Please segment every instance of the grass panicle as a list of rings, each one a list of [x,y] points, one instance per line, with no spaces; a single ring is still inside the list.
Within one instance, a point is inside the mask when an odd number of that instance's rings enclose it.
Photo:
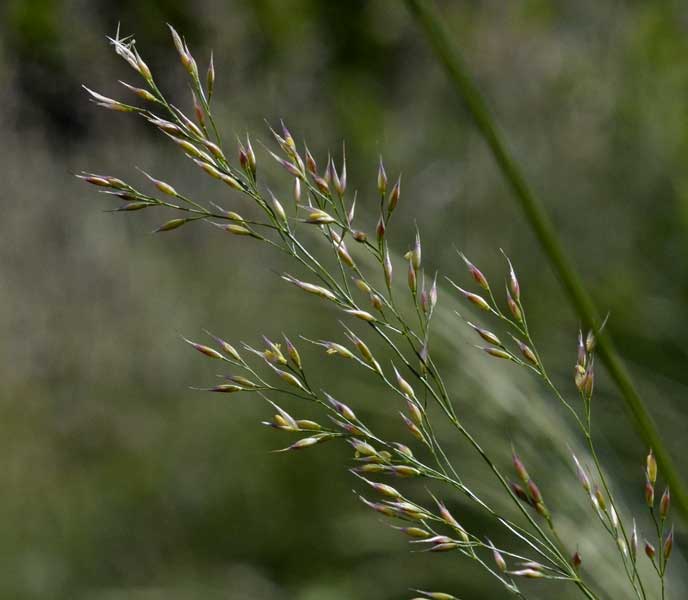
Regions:
[[[404,209],[399,175],[390,189],[387,173],[380,157],[376,181],[377,199],[357,205],[369,208],[355,212],[357,199],[348,177],[344,150],[338,168],[333,154],[319,164],[306,146],[300,147],[284,123],[270,131],[276,145],[265,154],[286,177],[284,197],[266,188],[259,179],[259,162],[249,138],[238,143],[235,160],[224,146],[209,105],[217,77],[211,54],[203,82],[197,62],[183,38],[170,26],[171,36],[191,89],[193,113],[188,117],[162,93],[131,37],[111,39],[116,52],[139,74],[146,88],[124,85],[143,106],[125,104],[85,88],[99,106],[140,116],[227,193],[227,207],[186,195],[171,184],[142,171],[145,186],[103,174],[83,173],[79,177],[120,203],[114,210],[166,212],[155,233],[173,232],[191,226],[210,225],[213,232],[244,237],[243,243],[262,243],[292,260],[291,272],[280,274],[283,281],[341,324],[339,340],[261,337],[256,346],[211,335],[211,346],[183,338],[195,351],[227,367],[220,384],[199,388],[212,393],[248,394],[266,403],[270,416],[262,423],[283,435],[294,435],[275,452],[287,453],[342,441],[352,454],[347,468],[370,497],[355,493],[365,507],[389,519],[389,525],[408,539],[414,552],[449,553],[473,562],[516,597],[527,598],[526,580],[548,580],[562,586],[575,586],[582,596],[592,600],[605,598],[604,582],[591,580],[576,541],[560,534],[557,497],[546,497],[536,482],[547,475],[529,468],[513,447],[511,465],[491,455],[461,420],[461,411],[439,368],[433,350],[433,316],[441,294],[457,293],[484,323],[465,322],[487,355],[509,361],[502,368],[520,368],[540,380],[572,420],[587,445],[587,457],[572,457],[571,478],[578,481],[589,504],[589,514],[606,533],[627,581],[628,594],[641,600],[651,597],[650,589],[657,584],[664,599],[667,568],[674,544],[674,529],[670,526],[671,494],[668,486],[657,501],[655,491],[659,475],[654,452],[646,457],[645,494],[651,538],[643,546],[658,581],[642,577],[639,565],[640,516],[629,515],[615,499],[611,482],[597,455],[593,425],[596,337],[593,331],[577,334],[575,366],[569,389],[561,390],[551,379],[529,326],[525,304],[527,286],[522,287],[510,258],[505,254],[503,293],[462,253],[456,264],[467,268],[468,284],[447,279],[450,288],[439,290],[437,272],[424,266],[421,233],[406,241],[405,277],[395,277],[395,266],[403,260],[392,252],[393,214]],[[380,384],[388,397],[375,400],[401,418],[383,434],[366,417],[365,406],[350,397],[340,401],[315,384],[319,372],[302,350],[306,344],[324,349],[324,356],[342,357],[359,378]],[[491,499],[471,488],[445,436],[463,438],[479,456],[496,491],[512,504],[513,513],[504,514]],[[458,495],[487,517],[491,536],[463,524],[448,507]],[[449,600],[457,597],[449,593],[414,590],[418,598]],[[300,403],[316,408],[323,418],[301,418],[297,411]],[[405,484],[406,479],[422,481],[422,487]],[[235,209],[254,216],[243,218]]]

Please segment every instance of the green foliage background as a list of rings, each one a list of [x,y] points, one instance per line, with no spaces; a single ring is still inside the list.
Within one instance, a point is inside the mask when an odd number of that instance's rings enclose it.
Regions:
[[[505,248],[518,267],[526,304],[549,365],[568,386],[577,323],[481,142],[400,1],[155,0],[7,0],[0,5],[0,233],[0,596],[10,598],[184,599],[209,598],[297,599],[406,598],[408,586],[442,585],[468,598],[503,596],[469,566],[452,558],[414,555],[353,498],[345,449],[333,447],[289,457],[267,453],[285,442],[257,425],[266,410],[249,399],[206,398],[186,389],[214,377],[214,370],[179,341],[178,333],[195,337],[205,327],[237,340],[257,341],[259,334],[334,335],[337,321],[270,275],[281,266],[266,249],[198,227],[158,237],[147,234],[161,219],[105,214],[103,203],[69,174],[84,169],[137,179],[134,164],[198,196],[231,201],[138,120],[95,109],[80,90],[81,83],[115,97],[126,97],[115,82],[134,75],[108,48],[104,35],[135,32],[139,47],[164,87],[187,108],[189,96],[164,23],[171,22],[184,34],[201,64],[215,51],[217,117],[227,140],[246,131],[267,142],[265,123],[285,119],[297,139],[305,138],[321,160],[346,139],[350,178],[364,213],[373,218],[372,192],[378,154],[384,154],[389,175],[404,172],[395,250],[404,252],[416,222],[424,238],[424,262],[458,279],[464,276],[455,255],[458,246],[498,282],[504,270],[497,248]],[[611,312],[610,327],[684,476],[688,477],[685,453],[688,318],[688,7],[680,1],[626,2],[495,1],[438,3],[516,154],[546,205],[600,307]],[[463,411],[507,466],[510,441],[527,448],[546,488],[550,479],[563,513],[578,493],[573,477],[546,444],[568,430],[542,430],[544,415],[563,429],[556,407],[506,366],[475,357],[458,321],[446,321],[445,358]],[[597,403],[602,449],[632,510],[640,510],[642,446],[616,395],[601,375]],[[384,399],[353,371],[337,371],[339,396],[385,420]],[[258,157],[271,184],[286,194],[285,180],[264,155]],[[308,358],[326,382],[336,372],[314,354]],[[465,448],[456,444],[457,457],[473,470]],[[551,598],[549,588],[533,588],[534,597]],[[478,516],[466,513],[467,522],[481,526]]]

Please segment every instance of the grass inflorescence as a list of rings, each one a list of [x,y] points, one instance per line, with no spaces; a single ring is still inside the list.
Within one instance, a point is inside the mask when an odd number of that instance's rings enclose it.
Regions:
[[[395,214],[403,204],[401,177],[391,184],[381,158],[377,170],[374,227],[356,214],[356,194],[351,194],[344,151],[338,164],[330,155],[321,167],[306,146],[300,150],[286,125],[270,130],[276,146],[265,151],[289,179],[289,197],[280,198],[260,182],[257,156],[249,136],[239,142],[236,159],[227,157],[211,108],[216,75],[212,55],[204,75],[183,38],[170,26],[174,45],[189,78],[194,111],[190,117],[165,98],[131,38],[112,37],[111,44],[143,81],[144,88],[122,83],[145,107],[122,102],[85,88],[98,106],[140,116],[172,142],[205,174],[249,202],[253,217],[190,197],[169,183],[144,172],[150,191],[109,175],[85,173],[78,176],[120,202],[114,211],[166,210],[173,213],[154,230],[162,234],[203,222],[222,232],[267,245],[293,262],[293,269],[280,278],[333,313],[341,326],[339,339],[263,338],[259,344],[230,341],[206,331],[208,342],[183,338],[194,350],[228,368],[220,383],[196,389],[217,394],[251,394],[263,400],[274,414],[262,424],[295,435],[276,452],[290,452],[342,441],[352,449],[352,464],[347,466],[362,490],[356,493],[365,507],[389,519],[391,526],[406,537],[415,551],[456,554],[475,563],[517,597],[526,598],[525,580],[548,580],[575,587],[588,599],[604,598],[604,582],[591,581],[585,574],[585,562],[574,541],[561,537],[557,524],[557,498],[547,498],[514,447],[510,465],[499,464],[465,425],[432,351],[432,326],[442,284],[472,305],[488,324],[464,323],[475,333],[477,350],[525,370],[540,380],[567,412],[587,445],[587,461],[572,456],[572,472],[590,503],[590,515],[610,537],[630,592],[640,600],[650,597],[655,586],[665,598],[665,577],[674,542],[674,530],[668,526],[671,498],[668,487],[656,500],[657,463],[651,450],[645,467],[645,499],[653,532],[652,541],[642,539],[636,522],[617,503],[595,447],[592,416],[595,374],[595,335],[578,333],[571,397],[553,383],[529,326],[521,283],[506,253],[504,290],[492,286],[487,276],[461,252],[457,260],[465,265],[472,288],[424,268],[421,232],[410,239],[403,261],[389,249]],[[322,349],[322,359],[343,358],[355,369],[379,383],[396,404],[391,414],[398,424],[393,437],[376,429],[352,402],[339,400],[313,384],[313,370],[301,357],[303,344]],[[436,431],[439,418],[474,448],[503,497],[515,506],[517,517],[509,516],[470,486]],[[473,531],[447,507],[457,494],[486,515],[495,532]],[[320,418],[304,418],[285,409],[285,397],[317,407]],[[638,565],[646,554],[660,585],[642,578]],[[444,600],[456,598],[451,593],[415,590],[417,597]],[[424,481],[424,491],[403,485],[406,479]],[[499,529],[500,544],[492,543]]]

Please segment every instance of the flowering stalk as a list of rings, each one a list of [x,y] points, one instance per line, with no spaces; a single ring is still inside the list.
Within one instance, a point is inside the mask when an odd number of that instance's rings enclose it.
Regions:
[[[544,579],[573,583],[589,600],[599,598],[581,574],[581,556],[559,537],[549,504],[521,460],[514,452],[513,466],[520,483],[512,483],[461,420],[430,349],[432,320],[438,300],[437,275],[425,277],[420,232],[416,232],[402,272],[390,247],[392,215],[402,208],[400,178],[388,192],[388,178],[381,160],[378,168],[375,234],[369,236],[356,213],[356,197],[349,195],[344,151],[340,169],[329,155],[321,171],[307,146],[301,153],[286,125],[271,131],[277,148],[266,151],[288,177],[294,201],[287,202],[260,184],[258,162],[250,138],[239,143],[237,160],[229,159],[209,108],[216,76],[212,57],[203,87],[197,63],[183,38],[170,28],[176,51],[190,79],[194,112],[192,119],[167,100],[130,39],[116,37],[111,40],[116,52],[142,77],[147,89],[125,86],[151,107],[130,106],[87,89],[96,104],[142,117],[183,151],[184,155],[229,193],[232,210],[191,198],[171,184],[144,174],[155,191],[147,192],[116,177],[85,172],[80,177],[120,203],[115,211],[169,210],[175,214],[154,231],[165,234],[201,221],[233,236],[264,243],[292,259],[295,271],[281,274],[284,281],[337,315],[341,325],[341,340],[302,340],[325,350],[326,355],[343,359],[380,383],[397,405],[400,441],[384,437],[360,416],[359,410],[311,384],[312,374],[298,347],[287,337],[280,343],[263,336],[262,345],[234,344],[213,335],[214,346],[186,340],[199,353],[228,367],[232,373],[221,373],[222,383],[201,389],[212,393],[256,395],[276,413],[263,425],[300,436],[277,452],[292,452],[343,439],[353,450],[351,471],[380,499],[359,496],[365,507],[404,524],[400,529],[416,546],[433,553],[452,552],[474,561],[512,593],[525,599],[519,580]],[[590,420],[594,375],[593,364],[594,338],[579,348],[576,379],[583,406],[582,415],[561,395],[548,376],[528,328],[519,281],[509,259],[505,298],[508,312],[501,310],[486,276],[462,255],[480,294],[452,284],[469,302],[508,326],[513,343],[480,326],[468,323],[487,346],[482,348],[491,356],[504,359],[539,375],[574,416],[589,443],[603,491],[593,488],[580,463],[577,471],[605,528],[615,537],[631,586],[641,600],[647,596],[630,554],[631,543],[594,450]],[[435,431],[429,407],[432,402],[453,428],[471,444],[521,516],[518,521],[507,517],[466,485]],[[412,498],[395,485],[372,480],[373,475],[396,479],[419,478],[443,487],[446,493],[459,493],[502,528],[523,551],[495,546],[459,522],[439,497]],[[661,501],[656,521],[661,553],[655,566],[663,584],[674,533],[664,537],[664,524],[671,500],[667,492]],[[287,397],[317,406],[327,420],[322,423],[293,416],[279,402]],[[412,309],[396,298],[401,271]],[[244,219],[236,205],[245,200],[259,216]],[[392,364],[383,364],[377,357],[380,348],[392,354]],[[455,598],[443,592],[417,592],[428,598]]]

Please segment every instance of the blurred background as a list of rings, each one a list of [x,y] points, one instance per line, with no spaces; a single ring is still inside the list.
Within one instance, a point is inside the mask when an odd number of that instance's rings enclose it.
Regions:
[[[136,165],[197,198],[231,202],[225,189],[216,188],[141,119],[98,109],[87,101],[80,84],[129,101],[117,79],[138,85],[134,72],[109,48],[105,35],[132,34],[162,88],[186,110],[191,107],[183,72],[164,24],[169,21],[184,35],[203,70],[213,48],[217,73],[215,113],[227,141],[246,132],[268,143],[266,124],[284,118],[298,141],[306,139],[321,163],[346,140],[350,187],[358,188],[360,217],[370,230],[375,222],[374,188],[378,154],[383,154],[390,179],[403,171],[403,192],[391,245],[400,255],[408,248],[416,222],[423,236],[425,267],[469,283],[454,250],[459,247],[497,283],[505,275],[500,246],[515,260],[536,337],[552,371],[570,393],[577,321],[490,157],[401,2],[300,0],[4,0],[0,4],[0,287],[0,597],[15,598],[338,600],[348,598],[404,599],[410,587],[445,590],[469,598],[502,598],[505,593],[463,559],[417,554],[355,499],[347,449],[334,445],[296,455],[268,454],[289,439],[258,424],[271,413],[253,398],[208,397],[187,388],[212,382],[217,369],[180,342],[180,333],[199,340],[205,327],[232,340],[259,344],[260,334],[342,338],[335,315],[281,283],[275,273],[290,266],[257,244],[199,226],[153,237],[161,215],[105,213],[108,203],[71,175],[85,169],[143,183]],[[522,0],[437,3],[513,149],[600,307],[611,314],[609,327],[683,475],[686,479],[688,234],[688,6],[677,0],[645,2]],[[528,376],[478,354],[457,318],[450,290],[442,290],[436,347],[462,414],[504,469],[509,469],[509,443],[516,443],[591,574],[613,559],[613,546],[600,535],[571,471],[565,446],[581,444],[556,405]],[[595,406],[601,451],[628,511],[649,534],[642,510],[642,465],[646,450],[616,393],[601,372]],[[337,396],[383,426],[396,427],[392,401],[359,374],[304,348],[305,361]],[[489,495],[496,488],[464,443],[450,438],[448,445],[467,478]],[[287,196],[290,186],[256,142],[261,167],[277,193]],[[457,498],[447,498],[467,526],[500,536]],[[671,590],[675,599],[685,594],[680,528]],[[540,583],[526,588],[532,598],[572,597]],[[616,599],[613,577],[603,570],[606,591]]]

